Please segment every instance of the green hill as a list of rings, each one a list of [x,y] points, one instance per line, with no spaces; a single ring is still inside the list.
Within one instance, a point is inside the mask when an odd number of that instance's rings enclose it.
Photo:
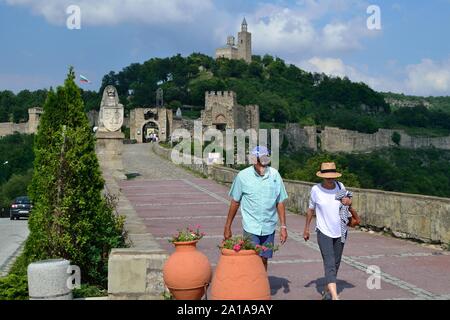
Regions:
[[[122,101],[128,110],[138,106],[154,105],[156,91],[159,86],[164,89],[166,103],[174,109],[184,104],[189,105],[204,106],[204,91],[232,90],[236,92],[240,104],[258,104],[260,108],[260,120],[266,123],[278,123],[295,122],[306,125],[332,126],[369,133],[375,132],[380,128],[393,128],[404,129],[411,134],[437,136],[450,134],[450,115],[439,108],[431,109],[418,105],[414,108],[401,108],[394,110],[385,101],[386,95],[375,91],[365,84],[352,82],[348,78],[330,77],[323,74],[306,72],[291,64],[286,64],[282,59],[269,56],[253,56],[253,62],[248,64],[241,60],[215,59],[199,53],[195,53],[185,58],[179,55],[164,59],[154,58],[140,64],[132,64],[119,72],[111,72],[103,78],[102,89],[109,84],[116,85]]]
[[[100,92],[82,91],[86,111],[99,108],[102,90],[111,83],[118,89],[121,101],[125,105],[127,112],[136,107],[155,105],[156,90],[160,87],[164,89],[165,104],[174,109],[183,105],[204,106],[204,91],[232,90],[236,92],[240,104],[258,104],[260,108],[260,118],[266,127],[282,126],[287,122],[298,123],[305,125],[332,126],[374,134],[379,128],[403,129],[413,135],[441,136],[450,134],[450,97],[414,97],[376,92],[364,83],[355,83],[346,78],[332,77],[322,74],[306,72],[291,64],[286,64],[282,59],[269,56],[253,56],[253,63],[247,64],[242,60],[215,59],[197,52],[186,57],[179,55],[167,58],[153,58],[143,63],[133,63],[118,72],[112,71],[103,77]],[[43,104],[47,91],[43,90],[32,92],[25,90],[16,95],[9,91],[0,91],[0,122],[13,121],[27,121],[27,108]],[[201,114],[197,108],[184,114],[194,118]],[[404,101],[408,105],[416,105],[412,108],[400,108],[396,105],[398,101]],[[386,103],[385,98],[394,102],[392,106]]]

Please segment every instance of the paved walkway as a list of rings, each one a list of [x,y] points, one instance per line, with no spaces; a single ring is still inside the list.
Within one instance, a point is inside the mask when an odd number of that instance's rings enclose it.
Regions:
[[[148,145],[124,145],[124,166],[128,172],[139,171],[142,176],[132,180],[121,182],[121,188],[138,213],[143,218],[148,229],[169,253],[173,252],[173,247],[166,239],[178,229],[199,224],[207,235],[198,243],[198,248],[207,255],[214,267],[220,255],[217,246],[221,241],[229,203],[228,188],[210,180],[198,178],[152,153]],[[450,299],[450,252],[431,248],[404,240],[392,238],[377,234],[352,230],[345,248],[337,285],[342,299]],[[286,244],[281,247],[269,264],[269,277],[273,299],[319,299],[324,283],[322,262],[316,239],[316,234],[312,234],[310,242],[304,242],[302,235],[305,217],[288,212],[287,221],[289,232],[289,238]],[[367,284],[370,274],[366,273],[369,266],[377,266],[382,272],[381,289],[368,289]],[[233,234],[242,234],[240,216],[237,216],[233,226]]]

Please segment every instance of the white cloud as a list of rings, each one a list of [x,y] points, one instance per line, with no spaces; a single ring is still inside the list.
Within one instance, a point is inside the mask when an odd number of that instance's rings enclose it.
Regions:
[[[399,78],[395,80],[393,77],[368,75],[370,71],[360,68],[345,64],[342,59],[329,57],[325,58],[315,56],[307,60],[296,63],[299,67],[311,72],[324,73],[328,75],[342,77],[346,76],[353,81],[366,83],[375,90],[380,91],[388,91],[408,94],[413,95],[450,95],[450,59],[444,61],[438,62],[428,59],[423,59],[420,63],[409,65],[404,67]],[[387,61],[387,64],[392,64],[392,61]]]
[[[158,0],[5,0],[7,4],[12,5],[31,7],[32,13],[44,16],[47,21],[51,23],[60,25],[65,24],[67,18],[66,9],[69,5],[77,5],[81,7],[82,24],[91,25],[113,25],[125,22],[131,22],[147,24],[182,23],[194,22],[213,7],[212,0],[166,0],[162,1]]]
[[[314,58],[296,63],[299,67],[311,72],[323,73],[331,76],[346,77],[355,82],[363,82],[367,84],[375,90],[380,91],[404,92],[404,87],[403,83],[395,80],[380,76],[372,76],[367,74],[367,70],[362,71],[363,68],[357,68],[353,66],[345,64],[340,58],[330,58],[312,57]]]
[[[354,50],[362,48],[361,42],[365,38],[378,35],[379,33],[370,32],[366,27],[365,10],[354,11],[355,15],[342,21],[336,18],[326,24],[322,24],[324,15],[332,13],[332,10],[344,11],[349,9],[340,1],[335,2],[306,0],[298,3],[298,5],[291,8],[275,5],[262,5],[248,17],[249,29],[254,35],[254,47],[257,52],[273,52],[277,54],[291,55],[295,54],[299,55],[318,54]]]
[[[301,15],[288,8],[279,8],[272,6],[263,8],[266,10],[261,10],[249,19],[249,29],[254,35],[254,45],[257,50],[268,52],[273,52],[294,53],[309,46],[317,37],[317,33],[310,21]]]
[[[253,34],[255,51],[283,56],[296,55],[320,54],[327,52],[355,50],[361,48],[361,41],[367,34],[364,17],[365,13],[364,4],[359,0],[298,0],[295,5],[267,4],[256,5],[253,11],[246,14],[250,30]],[[182,31],[187,32],[201,25],[204,30],[210,30],[211,38],[224,44],[228,34],[233,34],[237,31],[242,16],[230,13],[225,10],[219,10],[214,0],[53,0],[0,0],[10,5],[27,7],[36,15],[43,16],[49,23],[64,26],[68,17],[66,10],[69,5],[78,5],[81,9],[81,26],[89,26],[116,25],[122,23],[132,23],[162,26],[166,28],[173,24],[184,24]],[[353,18],[342,20],[337,18],[340,13],[353,14]],[[334,16],[333,21],[325,24],[322,20],[327,15]]]
[[[325,73],[325,74],[333,76],[337,76],[342,77],[347,75],[348,71],[348,67],[344,65],[343,61],[341,59],[333,58],[324,58],[314,57],[310,59],[299,63],[299,67],[303,68],[311,72]]]
[[[450,59],[442,62],[436,62],[430,59],[424,59],[418,64],[407,66],[406,70],[407,74],[406,85],[407,89],[414,94],[419,95],[437,95],[450,94]]]

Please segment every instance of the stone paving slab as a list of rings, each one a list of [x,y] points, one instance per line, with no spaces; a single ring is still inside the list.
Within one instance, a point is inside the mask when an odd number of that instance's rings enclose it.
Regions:
[[[430,248],[408,241],[352,229],[344,251],[344,257],[338,277],[338,288],[343,299],[450,299],[450,294],[450,257],[449,252]],[[207,255],[214,268],[219,258],[219,252],[217,245],[221,242],[224,224],[229,205],[228,188],[211,180],[202,179],[185,172],[177,178],[177,173],[180,168],[150,152],[146,147],[140,150],[138,146],[130,145],[125,148],[134,148],[133,157],[142,157],[142,166],[150,165],[157,171],[143,170],[146,174],[137,179],[120,182],[120,186],[149,231],[163,248],[171,254],[175,248],[166,240],[178,229],[190,225],[200,224],[207,236],[199,242],[198,248]],[[273,299],[319,299],[323,284],[323,266],[313,227],[311,229],[311,241],[305,242],[302,237],[305,217],[288,212],[287,222],[289,230],[289,241],[277,252],[269,265],[269,277]],[[373,265],[380,267],[382,273],[381,289],[368,289],[366,284],[369,276],[367,268]],[[241,234],[242,228],[239,215],[233,225],[233,234]],[[133,159],[134,169],[139,170],[138,161]],[[128,163],[124,158],[125,169]]]
[[[450,256],[418,256],[416,257],[396,257],[382,258],[374,260],[364,258],[360,259],[363,262],[369,264],[375,264],[380,267],[382,271],[388,273],[436,295],[445,295],[449,293],[450,283]]]

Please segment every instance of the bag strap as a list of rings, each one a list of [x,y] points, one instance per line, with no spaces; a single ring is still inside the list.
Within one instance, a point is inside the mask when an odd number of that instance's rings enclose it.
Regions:
[[[336,182],[338,186],[339,190],[341,190],[342,189],[339,181],[336,180]]]

